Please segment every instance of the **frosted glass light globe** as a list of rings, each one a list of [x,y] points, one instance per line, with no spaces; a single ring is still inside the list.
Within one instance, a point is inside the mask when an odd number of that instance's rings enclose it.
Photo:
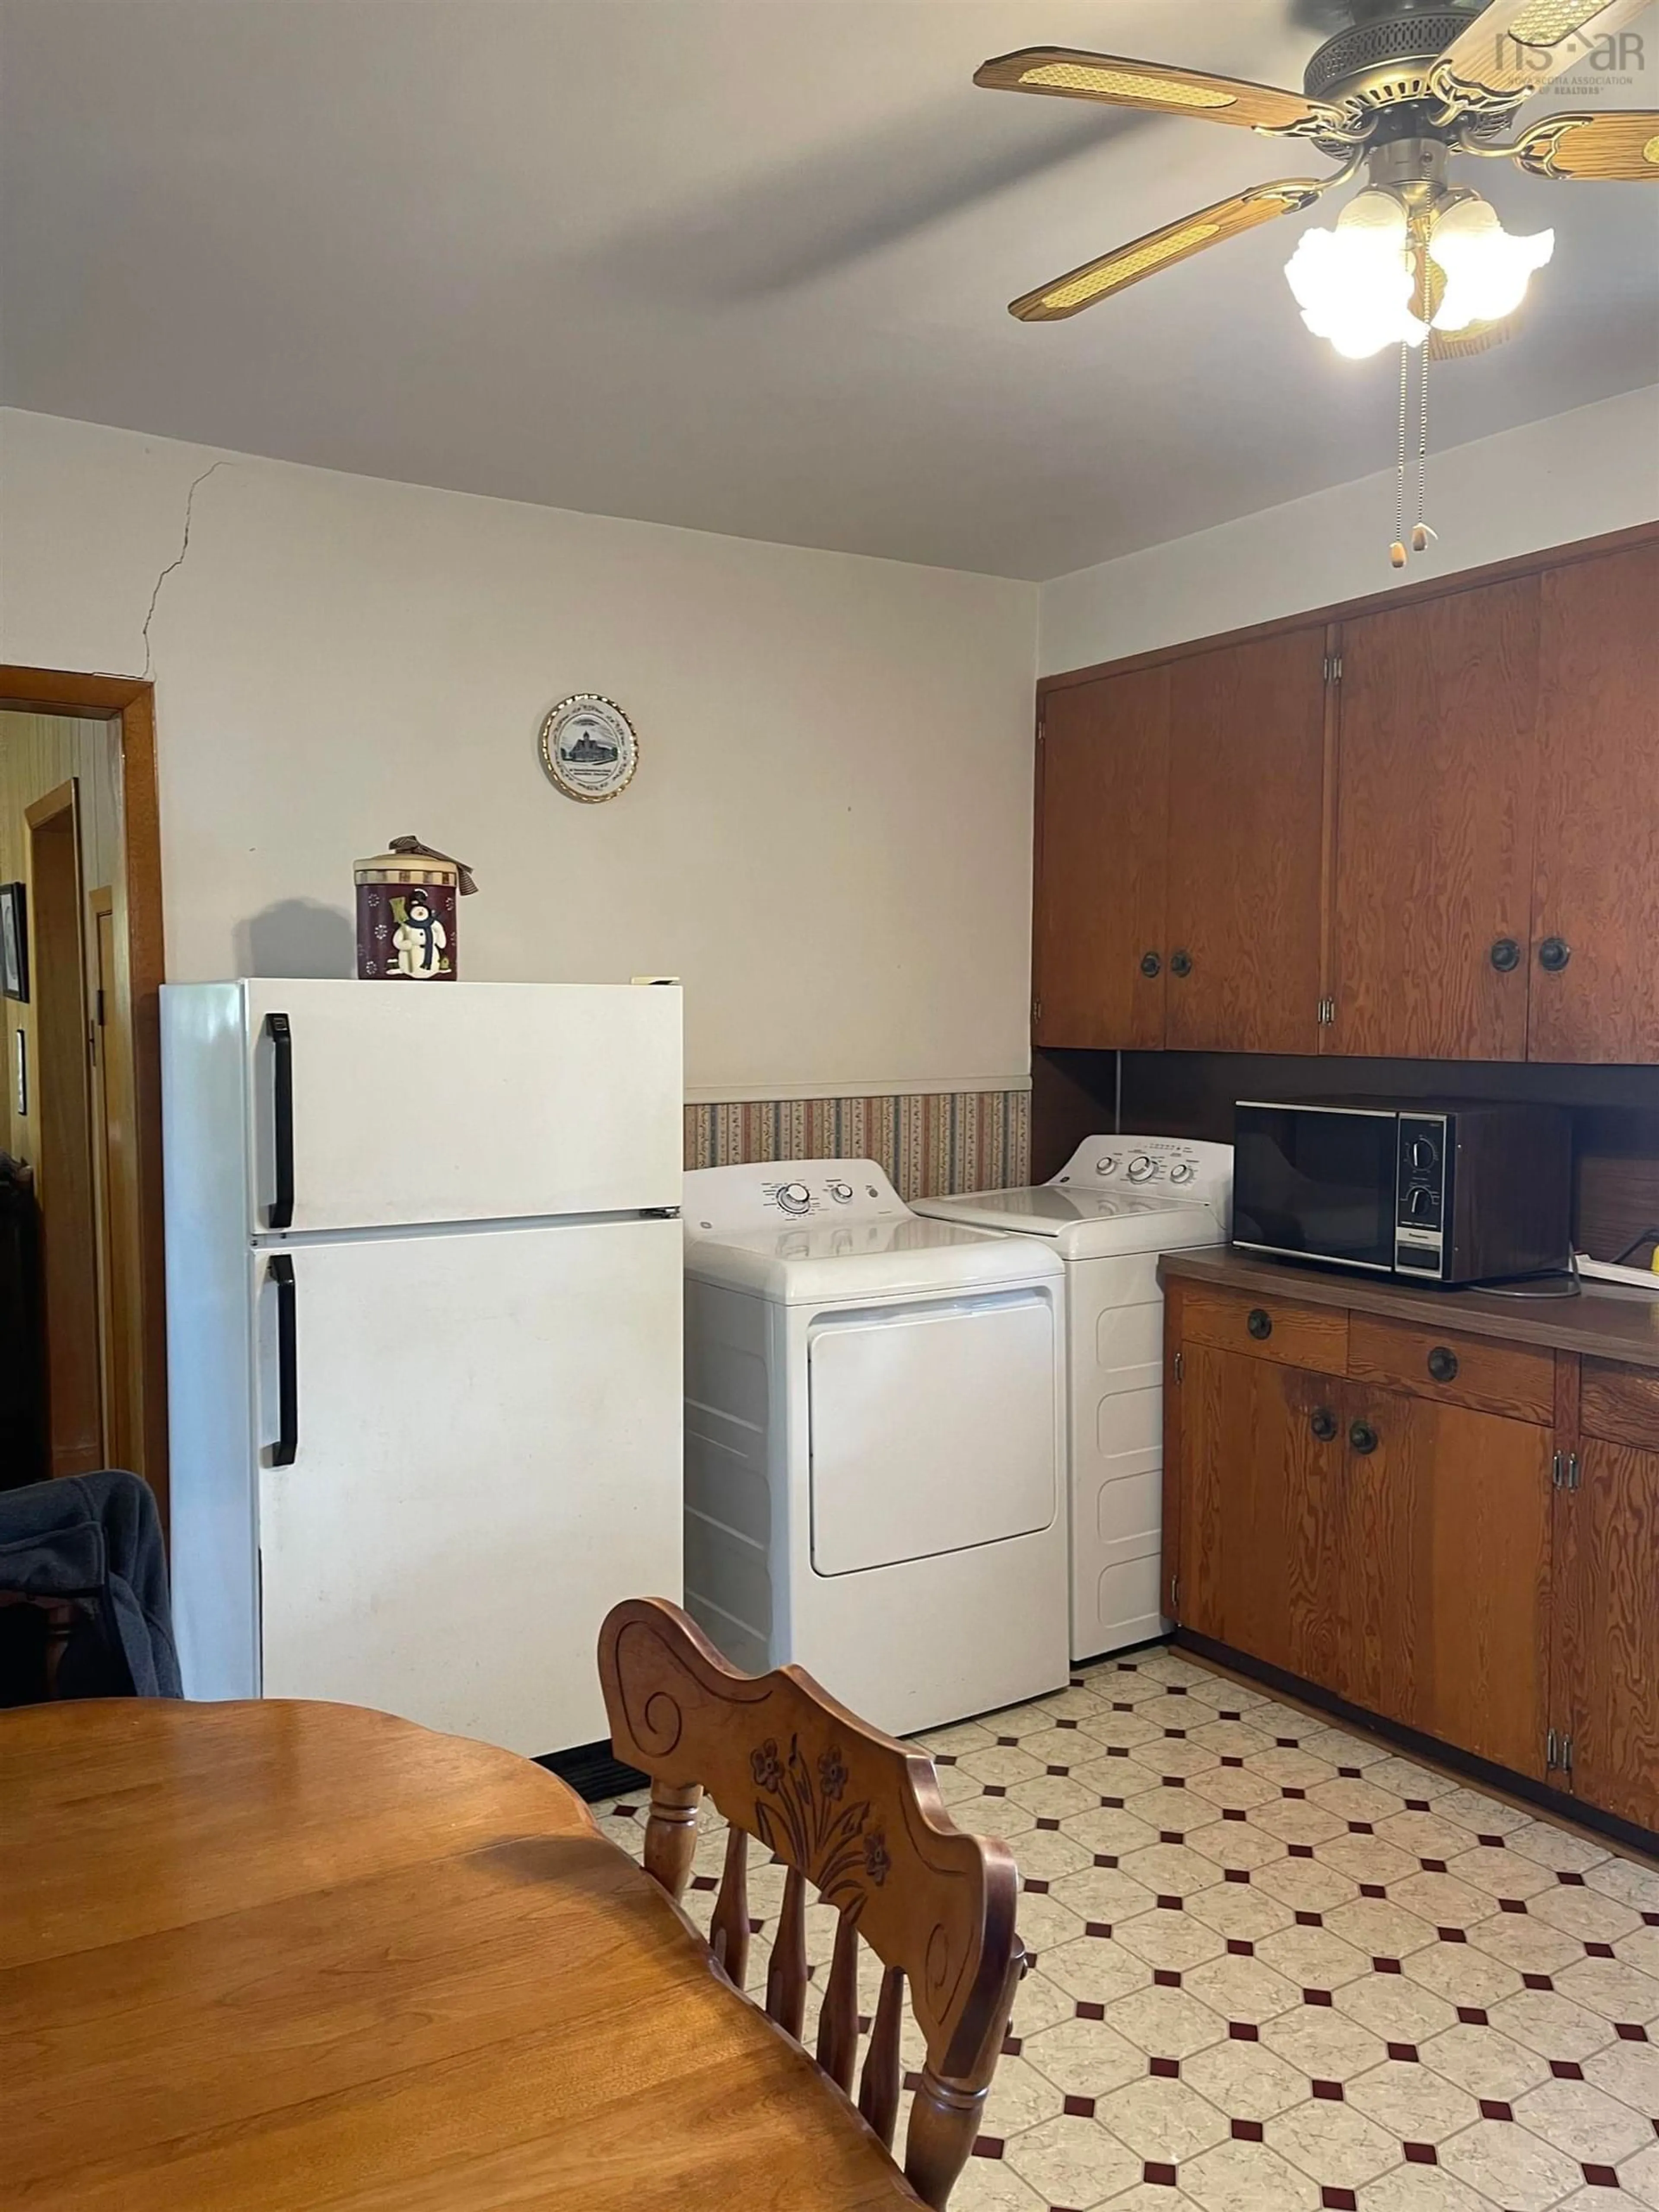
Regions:
[[[1391,193],[1368,189],[1346,207],[1334,229],[1314,228],[1304,234],[1286,268],[1287,280],[1310,331],[1329,340],[1344,357],[1363,360],[1401,340],[1419,346],[1429,329],[1410,309],[1417,283],[1405,208]]]
[[[1516,311],[1524,300],[1532,275],[1552,259],[1556,238],[1553,229],[1528,236],[1512,236],[1504,231],[1495,210],[1480,197],[1473,194],[1441,214],[1431,230],[1427,251],[1448,279],[1443,297],[1432,319],[1435,327],[1449,331],[1460,331],[1476,323],[1497,323]]]

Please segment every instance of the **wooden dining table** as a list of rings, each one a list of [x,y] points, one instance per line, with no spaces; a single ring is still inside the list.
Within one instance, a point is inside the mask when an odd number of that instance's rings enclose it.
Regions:
[[[320,1704],[111,1700],[0,1712],[0,2203],[87,2212],[505,2212],[564,2206],[592,2212],[889,2212],[918,2203],[883,2148],[809,2057],[719,1975],[690,1923],[557,1778],[516,1755],[359,1708]]]

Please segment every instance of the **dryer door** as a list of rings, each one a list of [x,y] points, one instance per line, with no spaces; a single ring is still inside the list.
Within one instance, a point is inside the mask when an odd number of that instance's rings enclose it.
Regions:
[[[1045,1529],[1059,1511],[1058,1346],[1054,1304],[1036,1292],[1018,1292],[938,1304],[853,1311],[820,1317],[811,1327],[808,1351],[813,1568],[822,1577],[842,1575],[957,1551]]]

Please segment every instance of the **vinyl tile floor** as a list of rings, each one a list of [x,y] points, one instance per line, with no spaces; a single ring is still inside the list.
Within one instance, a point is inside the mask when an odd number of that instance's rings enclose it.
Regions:
[[[1659,1873],[1164,1649],[1078,1668],[1069,1688],[1031,1704],[922,1736],[958,1826],[1008,1839],[1022,1873],[1021,1931],[1031,1957],[975,2151],[951,2200],[957,2212],[1300,2212],[1309,2207],[1395,2212],[1659,2212]],[[750,1990],[762,1990],[782,1869],[752,1868]],[[706,1925],[724,1850],[719,1817],[705,1808],[688,1909]],[[640,1856],[646,1805],[624,1799],[594,1808],[605,1832]],[[817,1988],[830,1954],[834,1914],[814,1905],[808,1937]],[[912,2023],[906,2065],[922,2063]]]

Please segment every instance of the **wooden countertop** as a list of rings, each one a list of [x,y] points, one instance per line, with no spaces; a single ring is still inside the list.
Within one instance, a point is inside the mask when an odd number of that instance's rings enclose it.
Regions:
[[[1360,1310],[1478,1335],[1552,1347],[1659,1371],[1659,1297],[1613,1285],[1585,1284],[1579,1297],[1534,1300],[1479,1291],[1437,1291],[1396,1281],[1377,1281],[1334,1270],[1265,1260],[1224,1246],[1165,1253],[1159,1261],[1158,1280],[1188,1279],[1295,1299],[1302,1303]]]

